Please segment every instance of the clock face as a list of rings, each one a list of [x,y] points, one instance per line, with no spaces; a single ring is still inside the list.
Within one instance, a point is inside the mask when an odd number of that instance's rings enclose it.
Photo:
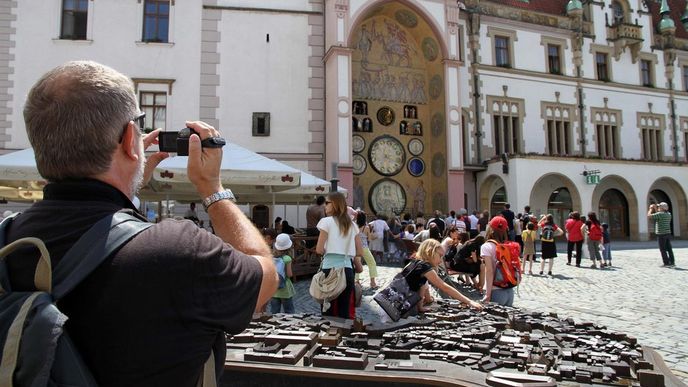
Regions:
[[[394,111],[389,107],[384,107],[380,108],[377,113],[377,118],[379,123],[385,126],[387,126],[394,122],[395,114],[394,116]]]
[[[398,215],[404,211],[406,206],[406,194],[404,189],[401,184],[392,179],[386,178],[378,181],[371,188],[369,194],[369,203],[371,207],[376,214],[384,213],[388,214],[392,212]]]
[[[364,173],[367,167],[367,163],[365,159],[362,155],[358,154],[354,154],[352,159],[353,173],[356,175],[360,175]]]
[[[390,136],[380,136],[373,141],[369,148],[369,156],[370,162],[375,171],[382,175],[389,176],[396,175],[403,169],[405,162],[405,152],[404,147],[400,141]]]
[[[425,164],[422,159],[416,157],[411,159],[408,163],[407,168],[410,174],[415,177],[421,176],[424,173],[425,169]]]
[[[422,141],[419,139],[415,138],[411,140],[410,140],[408,144],[408,148],[410,153],[414,156],[418,156],[422,153],[424,149],[424,145]]]
[[[365,139],[362,137],[358,135],[354,135],[352,138],[352,146],[353,152],[358,153],[362,151],[365,147]]]

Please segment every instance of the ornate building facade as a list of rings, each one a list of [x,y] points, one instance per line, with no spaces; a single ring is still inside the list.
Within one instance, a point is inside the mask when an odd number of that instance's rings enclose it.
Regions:
[[[652,228],[645,215],[649,203],[664,201],[670,204],[675,236],[688,236],[688,31],[687,0],[292,0],[204,0],[200,3],[175,0],[47,0],[43,2],[6,1],[0,7],[0,76],[0,147],[6,152],[28,146],[21,113],[25,96],[32,83],[45,71],[69,59],[93,59],[112,66],[134,78],[142,109],[147,112],[147,127],[178,127],[184,120],[199,118],[216,125],[233,142],[327,179],[335,177],[349,190],[351,203],[370,212],[397,213],[467,208],[497,212],[508,201],[516,211],[529,204],[535,214],[552,213],[560,223],[571,210],[598,212],[617,238],[648,239]]]

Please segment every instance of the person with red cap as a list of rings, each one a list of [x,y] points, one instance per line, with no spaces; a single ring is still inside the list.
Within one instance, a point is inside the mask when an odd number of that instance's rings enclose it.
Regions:
[[[490,220],[487,229],[486,236],[487,242],[482,245],[480,251],[480,255],[484,262],[485,266],[485,302],[494,302],[501,305],[512,306],[514,299],[514,292],[513,288],[502,288],[493,285],[496,272],[497,258],[497,243],[505,243],[508,239],[508,232],[509,228],[507,220],[499,214]]]

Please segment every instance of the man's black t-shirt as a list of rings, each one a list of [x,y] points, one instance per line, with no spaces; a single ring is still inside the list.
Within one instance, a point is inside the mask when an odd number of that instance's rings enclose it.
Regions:
[[[60,308],[69,318],[66,328],[100,386],[194,386],[210,353],[210,347],[214,348],[218,375],[223,368],[225,353],[224,332],[237,333],[243,330],[252,317],[262,279],[262,270],[258,261],[238,251],[215,236],[199,228],[190,221],[166,220],[143,231],[102,264],[83,282],[59,303]],[[43,201],[37,203],[16,218],[7,233],[8,242],[27,236],[38,237],[46,243],[54,269],[71,245],[98,220],[119,210],[134,207],[127,197],[111,186],[94,179],[50,184],[45,187]],[[34,269],[37,259],[19,259],[16,252],[8,260],[13,290],[32,289]]]
[[[513,221],[514,221],[515,216],[514,212],[509,209],[506,209],[501,212],[501,214],[507,221],[508,226],[510,231],[514,229]]]

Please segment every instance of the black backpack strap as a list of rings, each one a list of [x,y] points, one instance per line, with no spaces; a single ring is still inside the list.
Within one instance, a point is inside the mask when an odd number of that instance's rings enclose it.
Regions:
[[[14,219],[20,213],[14,213],[4,218],[0,223],[0,249],[6,245],[6,233],[7,229],[12,223]],[[7,270],[6,261],[0,259],[0,289],[4,289],[4,291],[10,291],[10,285],[9,274]]]
[[[102,219],[89,229],[72,247],[53,270],[53,296],[55,300],[60,300],[72,290],[99,266],[103,262],[116,251],[135,236],[152,225],[124,212],[117,212]]]
[[[21,213],[12,213],[12,214],[4,218],[0,223],[0,247],[1,247],[5,246],[6,242],[6,230],[11,224],[16,216],[17,216]]]

